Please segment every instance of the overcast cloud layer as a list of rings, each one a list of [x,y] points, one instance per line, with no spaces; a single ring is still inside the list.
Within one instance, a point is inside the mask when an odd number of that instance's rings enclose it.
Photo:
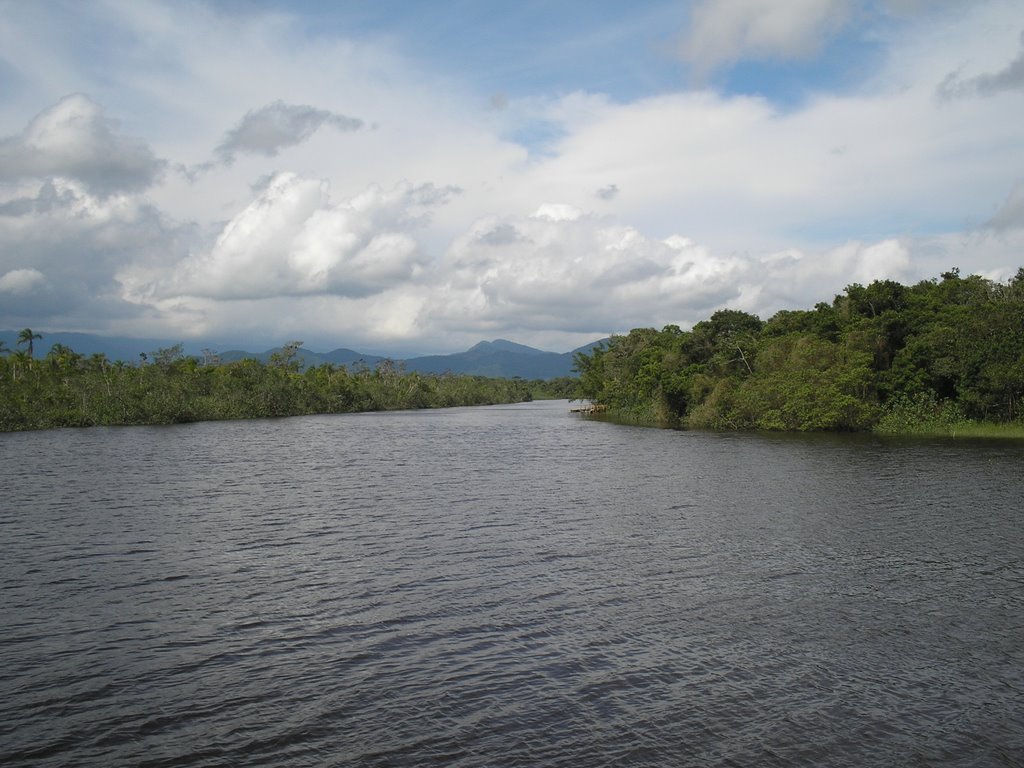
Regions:
[[[267,347],[297,337],[316,350],[347,346],[373,353],[447,352],[500,336],[558,352],[636,326],[690,325],[727,306],[769,316],[780,309],[807,308],[855,282],[928,279],[953,266],[1002,281],[1024,264],[1024,8],[1018,0],[990,0],[971,3],[837,0],[656,2],[633,17],[582,14],[588,21],[531,30],[543,13],[448,21],[478,27],[482,41],[502,30],[510,45],[454,48],[421,24],[357,24],[316,4],[236,4],[128,1],[28,3],[0,1],[0,328],[94,332]],[[619,64],[614,96],[600,87],[607,75],[578,68],[580,60]]]

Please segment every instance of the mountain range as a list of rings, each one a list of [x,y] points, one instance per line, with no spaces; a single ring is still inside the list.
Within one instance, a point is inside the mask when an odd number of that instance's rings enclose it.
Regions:
[[[342,347],[322,354],[300,347],[296,355],[304,368],[329,363],[351,368],[361,366],[372,368],[387,359],[409,371],[428,373],[452,373],[506,378],[549,379],[573,375],[573,357],[576,352],[588,352],[607,339],[599,340],[565,353],[548,352],[502,339],[482,341],[463,352],[444,355],[427,355],[400,360],[362,353]],[[151,356],[156,350],[174,346],[174,342],[165,340],[111,337],[71,332],[47,332],[35,344],[35,357],[43,357],[54,344],[62,344],[85,356],[101,353],[113,360],[137,362],[142,351]],[[245,359],[256,359],[266,362],[279,347],[260,352],[230,350],[216,354],[222,363]],[[0,339],[10,351],[16,349],[18,331],[0,331]],[[202,345],[185,343],[183,353],[203,359]]]

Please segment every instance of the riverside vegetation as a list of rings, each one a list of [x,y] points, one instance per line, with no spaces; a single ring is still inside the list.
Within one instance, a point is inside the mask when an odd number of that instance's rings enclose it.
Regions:
[[[938,278],[909,286],[889,280],[850,285],[830,303],[818,303],[812,310],[779,312],[766,321],[742,311],[720,310],[687,332],[671,325],[661,330],[637,329],[575,359],[580,376],[578,396],[606,406],[609,417],[639,423],[694,428],[806,431],[823,430],[1024,437],[1024,280],[1024,267],[1006,285],[977,276],[961,277],[956,268]]]
[[[291,342],[273,355],[268,363],[250,359],[220,364],[212,353],[201,360],[183,355],[181,344],[141,356],[137,365],[111,360],[101,354],[86,357],[63,345],[54,344],[44,359],[35,359],[29,350],[42,336],[26,328],[18,336],[18,349],[0,357],[0,432],[73,426],[163,424],[208,420],[272,417],[311,414],[444,407],[518,402],[539,397],[566,397],[571,381],[539,382],[464,375],[407,373],[393,363],[351,370],[328,363],[302,371],[295,355],[302,342]]]
[[[807,311],[780,311],[767,321],[738,310],[720,310],[687,332],[672,324],[662,329],[635,329],[575,358],[578,376],[545,381],[406,372],[392,362],[352,370],[328,363],[302,371],[296,354],[303,342],[288,343],[265,363],[250,359],[221,364],[211,352],[201,360],[183,355],[181,344],[141,356],[136,366],[95,354],[87,358],[57,343],[41,361],[33,356],[33,343],[43,337],[24,328],[14,350],[0,349],[0,431],[76,426],[146,424],[507,403],[550,398],[586,399],[603,406],[609,418],[643,424],[702,429],[822,430],[1024,437],[1024,270],[1004,285],[978,276],[962,277],[956,269],[910,287],[889,280],[848,286],[842,294]]]

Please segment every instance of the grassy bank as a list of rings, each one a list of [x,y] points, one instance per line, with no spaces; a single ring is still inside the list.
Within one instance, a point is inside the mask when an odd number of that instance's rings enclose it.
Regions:
[[[957,412],[940,409],[936,412],[910,414],[898,409],[889,410],[873,428],[859,431],[894,437],[931,437],[1024,440],[1024,422],[1019,421],[1002,423],[968,420]],[[594,414],[585,414],[585,417],[624,425],[682,429],[710,429],[714,431],[765,431],[726,425],[711,426],[682,424],[677,420],[666,419],[664,412],[659,415],[652,410],[645,412],[637,410],[608,409]],[[767,430],[787,432],[814,431],[852,431],[848,430]]]
[[[1004,439],[1024,440],[1024,423],[1000,423],[964,421],[953,424],[924,424],[910,427],[899,431],[878,429],[874,431],[879,434],[930,437]]]

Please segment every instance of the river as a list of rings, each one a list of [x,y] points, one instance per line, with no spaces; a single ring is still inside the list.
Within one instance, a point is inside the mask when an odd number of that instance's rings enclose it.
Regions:
[[[0,435],[0,764],[14,766],[1022,766],[1024,758],[1024,445],[1010,441],[886,440],[871,436],[724,434],[643,429],[578,418],[563,401],[491,407]]]

